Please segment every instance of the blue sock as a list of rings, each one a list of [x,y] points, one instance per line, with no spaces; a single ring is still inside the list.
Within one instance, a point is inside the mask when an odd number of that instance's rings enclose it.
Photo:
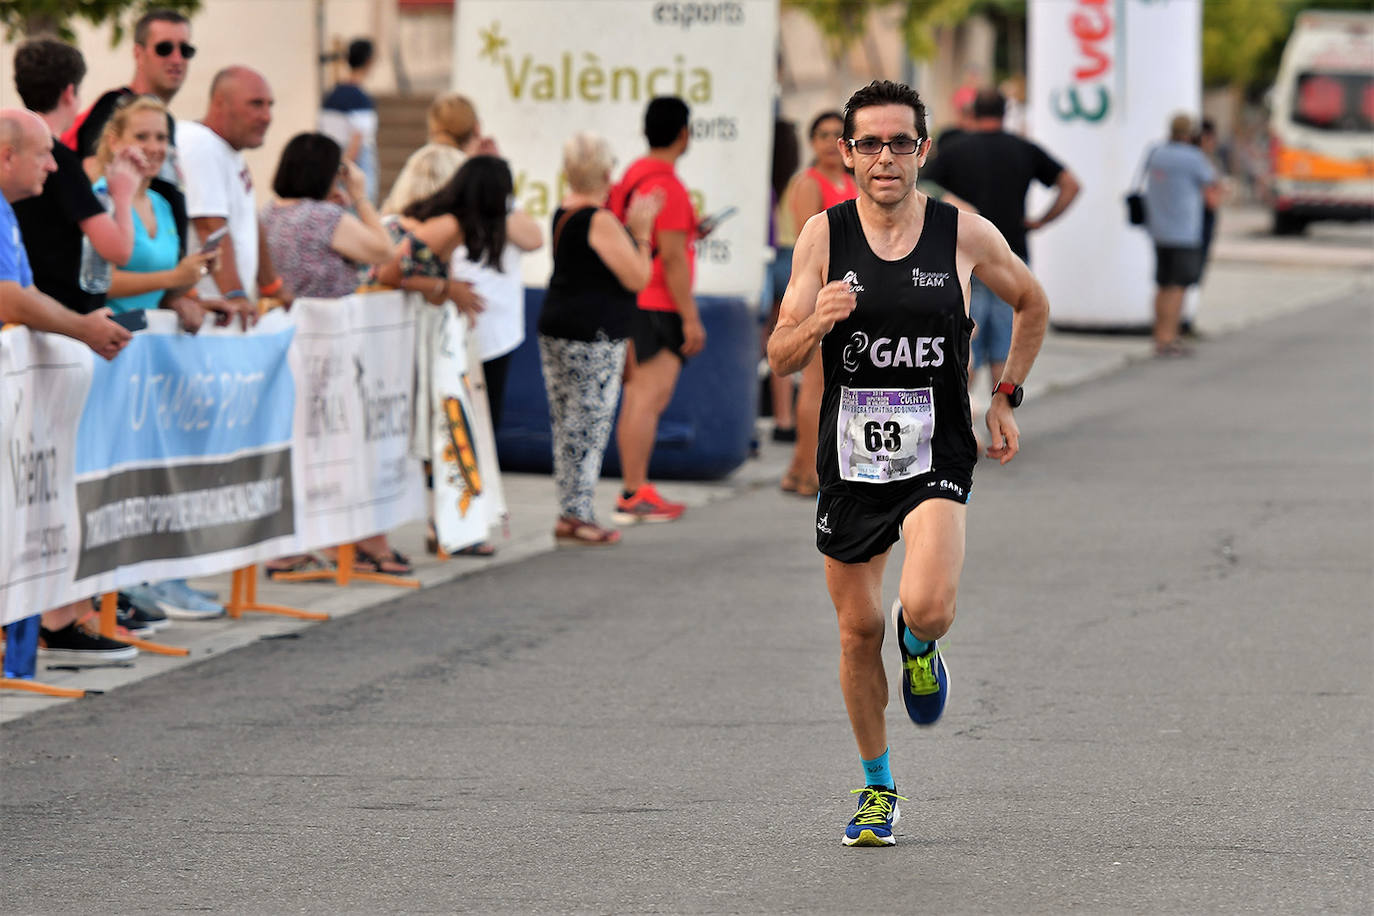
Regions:
[[[902,621],[901,634],[902,642],[908,654],[914,656],[923,654],[929,649],[930,643],[915,637],[911,630]]]
[[[865,779],[865,785],[884,786],[890,789],[895,787],[891,774],[889,764],[889,749],[885,749],[881,756],[871,760],[861,758]]]

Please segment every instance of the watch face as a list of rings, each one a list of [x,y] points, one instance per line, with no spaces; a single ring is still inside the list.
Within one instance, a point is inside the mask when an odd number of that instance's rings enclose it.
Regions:
[[[1010,406],[1015,409],[1021,405],[1024,395],[1024,389],[1020,386],[1016,386],[1009,396]]]

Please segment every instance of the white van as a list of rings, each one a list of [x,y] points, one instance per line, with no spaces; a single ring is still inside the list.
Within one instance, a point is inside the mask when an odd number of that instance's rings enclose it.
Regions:
[[[1310,221],[1324,219],[1365,220],[1374,218],[1374,13],[1301,12],[1284,50],[1272,98],[1270,123],[1274,230],[1277,234],[1301,233]]]

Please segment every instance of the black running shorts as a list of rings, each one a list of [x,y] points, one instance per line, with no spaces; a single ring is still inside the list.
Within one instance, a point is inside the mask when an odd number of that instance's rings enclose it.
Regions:
[[[668,349],[685,364],[686,358],[681,351],[685,341],[681,316],[675,312],[639,309],[634,321],[632,337],[636,362],[644,362],[651,358],[661,350]]]
[[[1156,245],[1157,266],[1156,271],[1156,285],[1161,287],[1178,286],[1188,287],[1198,284],[1203,271],[1204,253],[1202,247],[1176,247]]]
[[[818,496],[816,521],[818,550],[825,555],[845,563],[863,563],[887,551],[901,537],[901,526],[907,515],[920,503],[933,498],[948,499],[966,505],[971,495],[971,479],[947,472],[935,471],[914,479],[911,486],[902,487],[906,497],[885,504],[866,501],[842,494],[832,495],[823,492]]]

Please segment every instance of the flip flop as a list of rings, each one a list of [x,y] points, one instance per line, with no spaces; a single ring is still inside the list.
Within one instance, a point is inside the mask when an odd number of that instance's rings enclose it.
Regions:
[[[560,518],[556,524],[554,532],[555,540],[559,545],[576,546],[610,546],[618,543],[621,539],[621,532],[613,529],[607,529],[593,523],[571,518]]]
[[[289,558],[289,562],[280,566],[264,566],[264,572],[269,579],[273,579],[281,574],[330,569],[331,567],[313,555],[303,555]]]
[[[387,575],[406,576],[412,574],[414,570],[409,560],[396,549],[391,549],[388,555],[379,556],[368,553],[359,548],[355,548],[355,557],[354,570],[358,572],[369,572]],[[404,568],[383,569],[385,563]]]
[[[488,542],[483,541],[463,548],[451,554],[451,556],[463,556],[485,558],[492,557],[496,552],[496,548]]]

